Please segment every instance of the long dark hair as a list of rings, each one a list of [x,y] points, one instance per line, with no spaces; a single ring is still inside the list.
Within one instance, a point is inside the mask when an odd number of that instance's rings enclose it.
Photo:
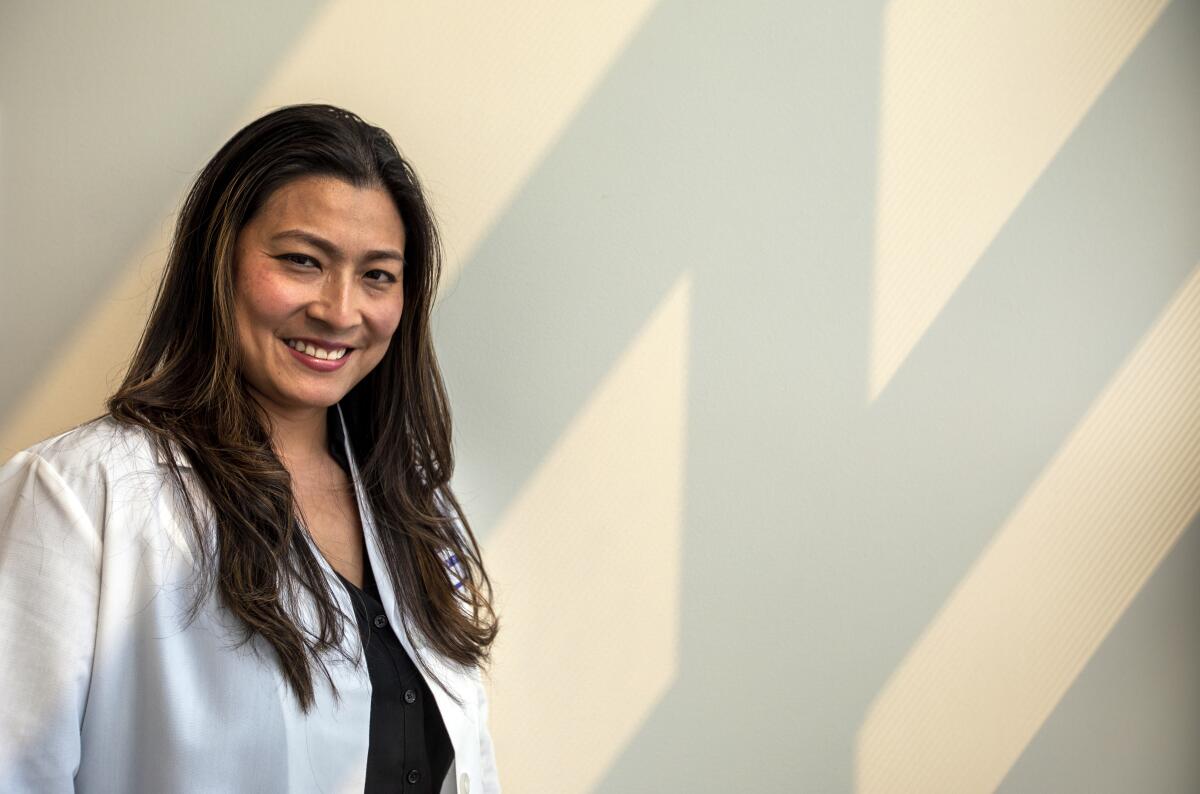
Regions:
[[[237,236],[275,190],[301,176],[333,176],[358,187],[383,187],[392,197],[405,227],[404,312],[384,359],[340,403],[406,628],[419,634],[434,652],[465,667],[486,663],[497,630],[491,588],[474,536],[448,483],[453,470],[450,410],[431,339],[429,320],[440,274],[441,250],[434,220],[417,178],[387,133],[345,110],[327,105],[299,105],[281,108],[249,124],[232,137],[200,172],[182,208],[155,304],[123,383],[106,404],[112,418],[150,432],[182,499],[198,539],[198,591],[189,616],[193,620],[213,589],[245,628],[243,643],[258,634],[273,648],[285,676],[305,712],[313,704],[315,670],[330,678],[320,655],[339,648],[346,623],[298,517],[290,477],[273,450],[267,421],[243,383],[234,320],[234,255]],[[173,459],[175,448],[189,459],[208,504],[197,504]],[[316,632],[301,627],[288,605],[308,596],[316,606]],[[458,562],[456,589],[444,561],[451,554]]]

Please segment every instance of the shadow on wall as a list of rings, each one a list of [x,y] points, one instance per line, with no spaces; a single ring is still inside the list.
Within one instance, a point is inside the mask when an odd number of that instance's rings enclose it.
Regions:
[[[854,788],[854,740],[873,698],[1192,271],[1200,245],[1200,184],[1180,176],[1197,172],[1200,110],[1183,77],[1196,71],[1197,8],[1170,5],[1023,197],[875,403],[866,405],[873,257],[881,7],[871,4],[822,12],[769,3],[750,10],[665,3],[657,9],[474,257],[439,317],[439,339],[458,413],[461,489],[478,524],[498,539],[520,531],[510,505],[558,497],[530,495],[527,485],[678,275],[687,271],[691,285],[679,674],[596,790],[730,790],[749,782],[790,790],[847,791]],[[555,527],[558,544],[508,574],[510,589],[576,553],[569,516]],[[562,593],[541,642],[569,635],[573,599],[604,598],[604,593]],[[610,676],[580,684],[619,697],[623,681],[639,675],[637,647],[624,646],[628,661]],[[568,709],[538,716],[545,736],[571,735],[581,714]],[[499,731],[501,753],[521,754]],[[621,644],[620,630],[593,641]],[[526,787],[557,782],[531,776]]]

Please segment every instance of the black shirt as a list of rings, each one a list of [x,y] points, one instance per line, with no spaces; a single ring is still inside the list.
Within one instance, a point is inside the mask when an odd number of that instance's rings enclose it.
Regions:
[[[437,705],[428,686],[390,626],[364,544],[363,557],[363,588],[358,588],[339,573],[339,577],[350,594],[358,623],[372,687],[370,727],[365,794],[400,792],[407,794],[433,794],[438,791],[452,761],[453,750]],[[328,426],[330,451],[344,470],[350,471],[343,447],[343,432],[332,409]]]
[[[393,632],[385,613],[369,564],[364,555],[364,589],[359,589],[339,574],[352,597],[361,634],[372,687],[370,729],[365,793],[404,792],[408,794],[432,794],[438,790],[449,768],[453,752],[442,718],[428,686]]]

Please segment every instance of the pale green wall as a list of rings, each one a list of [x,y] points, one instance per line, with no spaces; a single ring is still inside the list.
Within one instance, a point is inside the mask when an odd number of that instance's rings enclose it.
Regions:
[[[1167,7],[1028,193],[877,402],[865,401],[878,124],[881,3],[694,3],[666,0],[655,7],[465,262],[458,286],[442,302],[436,331],[457,417],[460,486],[483,540],[582,404],[680,274],[691,275],[679,664],[675,682],[604,775],[598,792],[851,791],[856,737],[873,697],[1200,258],[1200,2],[1178,0]],[[225,4],[27,3],[0,8],[0,372],[1,421],[145,237],[168,219],[191,175],[227,136],[247,101],[319,9],[317,3]],[[1200,543],[1194,525],[1171,551],[1006,777],[1000,790],[1016,792],[1200,791],[1200,589]],[[638,648],[630,646],[604,686],[619,700],[626,677],[637,675]],[[570,554],[571,526],[562,526],[563,554]]]

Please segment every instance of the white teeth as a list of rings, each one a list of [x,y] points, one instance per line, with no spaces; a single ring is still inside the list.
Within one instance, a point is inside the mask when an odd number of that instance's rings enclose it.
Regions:
[[[286,340],[285,342],[288,346],[309,356],[322,360],[328,360],[333,361],[341,359],[349,352],[349,348],[342,348],[331,351],[316,347],[312,345],[299,340]]]

